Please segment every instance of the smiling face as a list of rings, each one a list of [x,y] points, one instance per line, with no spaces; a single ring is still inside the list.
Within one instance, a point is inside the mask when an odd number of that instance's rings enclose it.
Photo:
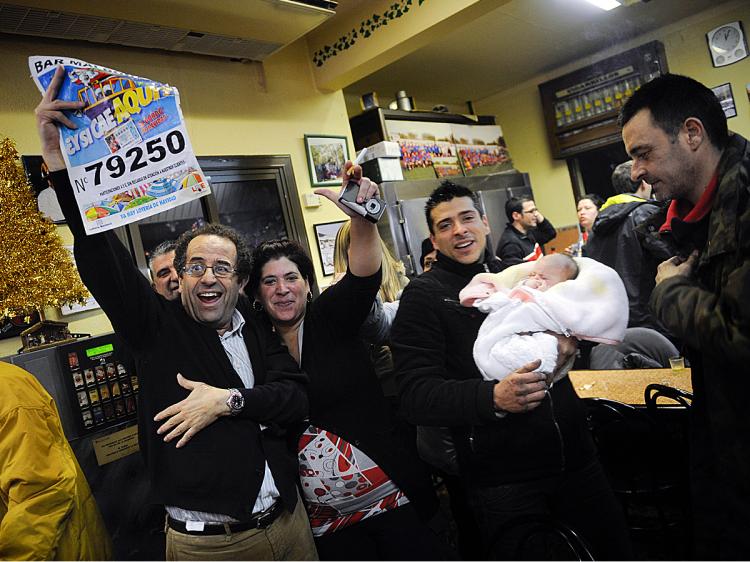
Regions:
[[[174,266],[174,260],[175,252],[171,251],[164,254],[154,257],[151,262],[151,272],[153,281],[152,285],[155,291],[163,296],[168,300],[175,300],[179,295],[179,278],[176,270]]]
[[[180,277],[180,290],[182,303],[187,312],[194,320],[214,328],[223,334],[231,325],[231,319],[237,303],[239,293],[247,280],[240,281],[235,272],[230,277],[216,278],[213,269],[207,269],[202,277],[193,277],[182,271]],[[189,242],[186,253],[186,265],[202,263],[208,266],[223,264],[231,268],[237,267],[237,251],[233,242],[229,239],[214,235],[199,235]]]
[[[702,176],[698,173],[696,157],[688,144],[688,137],[683,128],[673,139],[662,129],[654,123],[649,109],[642,109],[623,126],[622,135],[626,150],[633,160],[631,178],[635,181],[644,181],[651,184],[654,196],[661,201],[673,198],[687,198],[696,188],[696,183]]]
[[[580,226],[585,230],[590,231],[598,214],[598,209],[591,199],[582,199],[578,202],[577,209],[577,214]]]
[[[455,197],[452,199],[438,204],[431,211],[431,215],[434,232],[430,236],[432,243],[441,253],[462,264],[470,264],[478,262],[482,259],[486,245],[486,237],[489,233],[489,226],[485,217],[480,216],[470,197]]]
[[[275,326],[294,326],[304,317],[310,285],[301,274],[296,263],[286,257],[269,260],[262,268],[257,297]]]

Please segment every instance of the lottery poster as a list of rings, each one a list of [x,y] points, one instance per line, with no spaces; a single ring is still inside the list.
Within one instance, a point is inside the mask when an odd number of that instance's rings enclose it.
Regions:
[[[209,193],[210,188],[193,152],[185,127],[177,88],[71,58],[56,56],[31,56],[28,61],[32,76],[41,93],[45,92],[58,66],[64,66],[66,73],[56,99],[84,102],[81,110],[64,112],[77,126],[76,130],[60,126],[60,144],[86,231],[90,234],[104,231],[136,221],[188,202]]]

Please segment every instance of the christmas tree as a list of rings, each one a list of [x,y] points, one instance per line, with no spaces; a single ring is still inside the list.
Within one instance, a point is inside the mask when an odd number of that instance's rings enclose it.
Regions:
[[[88,293],[72,263],[70,256],[56,232],[55,226],[38,211],[34,194],[22,168],[14,142],[6,138],[0,141],[0,320],[17,316],[30,314],[37,310],[42,312],[45,307],[57,307],[78,302],[83,303]]]

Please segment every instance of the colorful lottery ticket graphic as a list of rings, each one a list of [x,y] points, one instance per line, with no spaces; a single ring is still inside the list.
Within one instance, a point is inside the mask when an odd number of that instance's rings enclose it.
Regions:
[[[59,126],[61,147],[87,234],[101,232],[133,222],[183,204],[210,193],[210,188],[194,154],[185,128],[177,88],[68,57],[56,56],[31,56],[28,61],[32,76],[41,93],[45,92],[58,66],[65,66],[65,77],[56,99],[84,102],[84,107],[77,111],[66,111],[66,116],[77,125],[77,130]]]

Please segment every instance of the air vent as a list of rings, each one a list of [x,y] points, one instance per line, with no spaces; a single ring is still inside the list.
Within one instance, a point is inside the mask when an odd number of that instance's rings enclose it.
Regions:
[[[204,33],[200,31],[87,15],[0,3],[0,32],[24,35],[110,44],[185,52],[235,59],[261,61],[285,45],[281,43]]]

